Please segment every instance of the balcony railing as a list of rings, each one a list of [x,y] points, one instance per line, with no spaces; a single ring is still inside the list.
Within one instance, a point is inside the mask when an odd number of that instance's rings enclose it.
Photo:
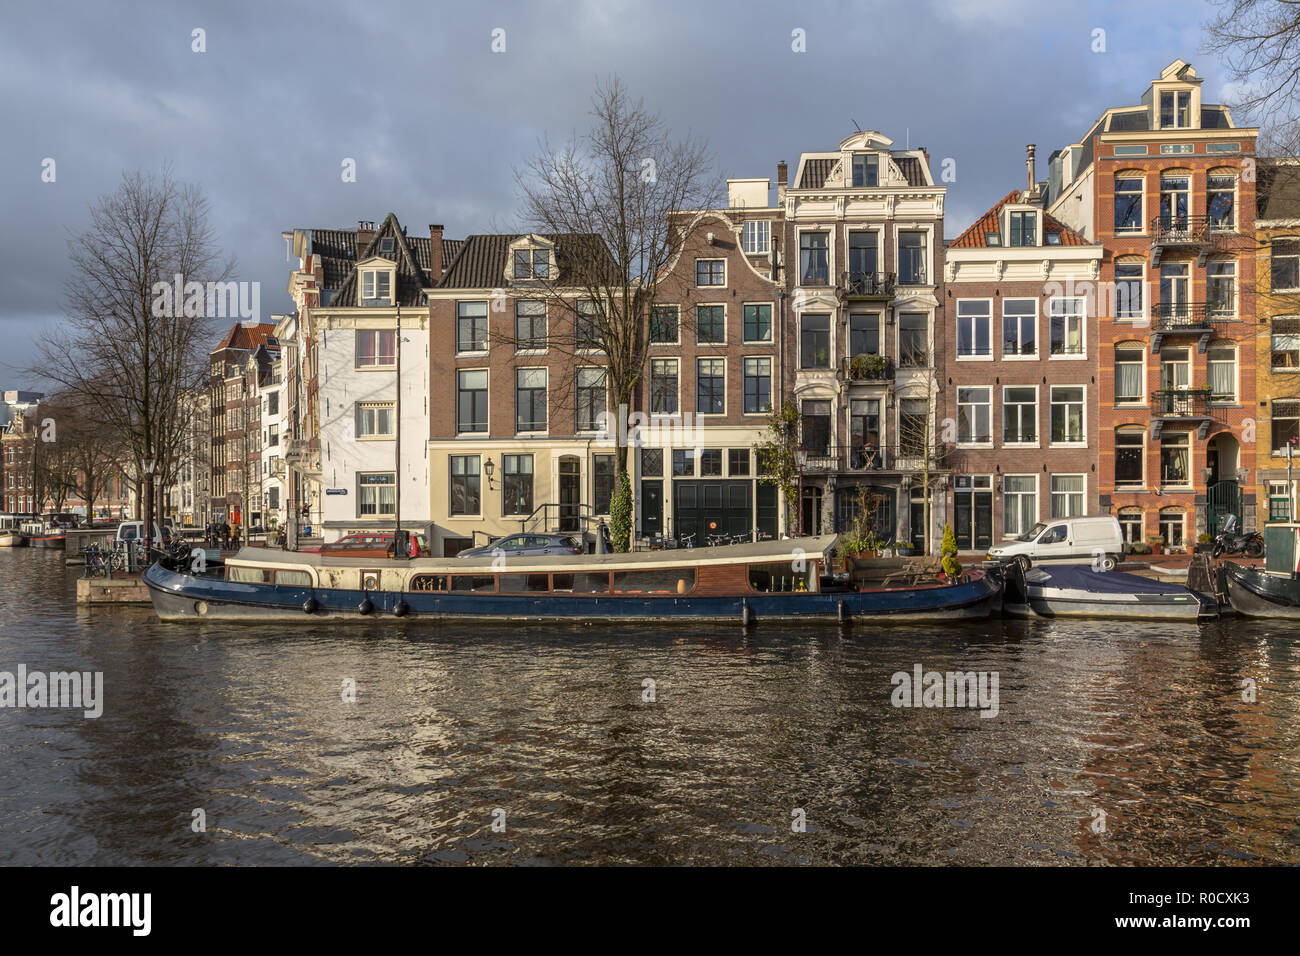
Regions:
[[[893,380],[895,372],[893,360],[877,355],[863,354],[842,361],[841,379],[846,381],[863,382],[885,382]]]
[[[843,272],[841,278],[841,290],[846,297],[883,298],[892,297],[896,278],[895,273],[871,272]]]
[[[1215,413],[1211,401],[1211,393],[1206,389],[1190,389],[1159,390],[1152,393],[1152,412],[1154,416],[1166,419],[1199,420],[1213,418]]]
[[[1152,220],[1151,231],[1154,242],[1166,245],[1197,245],[1211,241],[1214,237],[1235,234],[1235,227],[1233,223],[1207,216],[1160,216]]]
[[[806,446],[799,450],[801,472],[805,474],[832,473],[909,472],[921,470],[925,467],[924,442],[883,444],[872,442],[865,442],[861,444]],[[929,465],[931,469],[941,470],[947,467],[949,448],[948,444],[935,442],[932,446]]]
[[[1223,318],[1227,316],[1212,314],[1210,304],[1205,302],[1162,302],[1156,308],[1157,326],[1160,331],[1203,331],[1211,328],[1210,321],[1215,318]],[[1217,302],[1213,308],[1221,312],[1221,307]]]

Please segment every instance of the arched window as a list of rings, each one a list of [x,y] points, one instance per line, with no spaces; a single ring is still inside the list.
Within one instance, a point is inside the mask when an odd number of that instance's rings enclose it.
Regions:
[[[1237,350],[1235,344],[1229,341],[1213,342],[1207,350],[1207,374],[1211,395],[1211,401],[1235,405],[1237,397]]]
[[[1115,440],[1115,484],[1117,489],[1145,488],[1145,447],[1146,429],[1141,426],[1127,426],[1116,429]]]
[[[1210,318],[1227,319],[1235,316],[1237,309],[1237,273],[1236,260],[1229,258],[1217,258],[1207,262],[1206,269],[1207,310]]]
[[[1159,532],[1167,548],[1183,548],[1185,544],[1185,512],[1178,508],[1162,508],[1159,514]]]
[[[1217,168],[1209,171],[1207,177],[1207,209],[1209,230],[1219,232],[1232,232],[1235,228],[1235,212],[1237,177],[1233,168]]]
[[[1142,342],[1118,342],[1115,347],[1115,404],[1128,404],[1141,405],[1146,403],[1146,375],[1145,364],[1146,348]]]
[[[1115,173],[1114,188],[1114,230],[1115,234],[1138,233],[1144,232],[1144,173],[1136,170],[1128,170]]]
[[[1145,276],[1145,259],[1137,256],[1117,258],[1114,268],[1114,292],[1113,315],[1118,319],[1138,320],[1145,317],[1143,288]]]
[[[1160,186],[1160,227],[1165,230],[1185,230],[1189,228],[1191,174],[1186,170],[1168,170],[1161,173]]]
[[[1126,544],[1133,544],[1143,541],[1144,521],[1144,511],[1140,508],[1131,507],[1120,509],[1118,517],[1122,532],[1123,540]]]

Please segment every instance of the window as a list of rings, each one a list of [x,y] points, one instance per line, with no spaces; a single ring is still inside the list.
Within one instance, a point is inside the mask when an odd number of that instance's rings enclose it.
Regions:
[[[1010,233],[1010,246],[1018,247],[1037,246],[1037,213],[1030,211],[1013,211],[1009,213]]]
[[[1005,475],[1002,482],[1003,494],[1004,536],[1023,535],[1037,523],[1036,477],[1032,475]]]
[[[457,302],[457,352],[487,351],[488,346],[487,302]]]
[[[356,427],[355,434],[359,438],[394,436],[394,407],[392,403],[356,403]]]
[[[457,374],[457,433],[486,433],[488,429],[488,370],[460,370]]]
[[[922,455],[926,446],[925,439],[929,415],[928,410],[928,403],[926,399],[907,398],[899,400],[899,454],[905,456],[918,457]]]
[[[395,362],[396,334],[394,330],[357,330],[356,335],[356,368],[366,367],[393,366]]]
[[[279,392],[270,392],[267,397],[267,415],[277,415],[279,412]]]
[[[1190,482],[1190,437],[1188,433],[1179,433],[1161,432],[1161,480],[1163,485],[1184,486]]]
[[[695,259],[696,286],[725,286],[725,259]]]
[[[1148,152],[1148,147],[1144,145],[1119,144],[1114,147],[1114,156],[1145,156]]]
[[[1161,265],[1160,317],[1174,322],[1185,321],[1190,318],[1188,290],[1189,290],[1189,266],[1184,263],[1171,263],[1167,262]]]
[[[899,255],[898,272],[900,285],[923,285],[926,281],[926,232],[905,230],[898,233]]]
[[[391,304],[391,287],[392,273],[386,270],[362,270],[362,305],[386,305]]]
[[[1236,403],[1236,349],[1231,347],[1210,347],[1207,352],[1207,376],[1210,387],[1210,398],[1212,402]]]
[[[772,308],[770,304],[753,304],[743,306],[743,334],[745,342],[772,342]]]
[[[1291,520],[1289,483],[1281,481],[1268,481],[1267,486],[1269,509],[1268,521],[1273,522],[1287,522]]]
[[[696,334],[697,344],[721,344],[725,342],[725,307],[720,305],[702,305],[696,307]]]
[[[1271,347],[1271,366],[1274,371],[1300,369],[1300,318],[1274,318],[1272,322]]]
[[[722,477],[722,454],[721,449],[702,449],[699,458],[701,477]]]
[[[749,220],[742,225],[742,249],[744,253],[753,255],[760,254],[767,254],[770,250],[770,240],[771,222],[764,220]]]
[[[549,250],[541,249],[519,249],[514,251],[513,262],[513,279],[548,279],[550,272],[550,257]]]
[[[1217,153],[1231,153],[1240,151],[1240,144],[1235,142],[1220,142],[1216,143],[1206,143],[1206,153],[1210,154]]]
[[[655,306],[652,311],[650,323],[650,344],[676,344],[678,340],[678,308],[674,306]]]
[[[1117,176],[1115,180],[1114,211],[1114,226],[1116,234],[1131,233],[1139,233],[1143,231],[1143,201],[1144,181],[1142,177],[1126,176]]]
[[[547,369],[516,369],[516,432],[530,432],[545,431],[547,427]]]
[[[1051,518],[1062,518],[1084,515],[1085,475],[1051,475],[1050,496]]]
[[[879,467],[880,437],[880,399],[854,399],[850,405],[850,442],[856,457],[852,467]]]
[[[823,315],[806,314],[801,317],[801,325],[800,367],[804,369],[828,369],[830,365],[830,315]]]
[[[1037,395],[1035,386],[1005,386],[1003,390],[1004,427],[1003,444],[1037,444]]]
[[[547,318],[545,301],[516,301],[516,350],[544,350],[547,346]]]
[[[697,414],[725,414],[725,360],[718,358],[709,358],[696,360],[697,386],[697,395],[696,410]]]
[[[1229,317],[1234,315],[1236,311],[1235,286],[1236,270],[1234,261],[1211,261],[1207,266],[1207,308],[1212,317]]]
[[[1300,445],[1300,401],[1282,401],[1274,400],[1271,404],[1271,414],[1272,453],[1283,454],[1287,445]]]
[[[1138,319],[1143,317],[1143,265],[1139,262],[1116,262],[1115,267],[1115,317],[1123,319]]]
[[[1084,354],[1084,299],[1080,297],[1060,298],[1052,298],[1049,303],[1050,325],[1050,351],[1053,356]]]
[[[1236,181],[1234,175],[1212,174],[1207,177],[1207,205],[1209,225],[1212,230],[1229,231],[1235,226],[1234,210]]]
[[[692,477],[695,473],[695,451],[691,449],[678,449],[673,451],[672,472],[674,477]]]
[[[576,427],[578,431],[595,431],[598,427],[600,414],[606,410],[606,370],[602,368],[579,368],[577,372],[576,391]]]
[[[279,424],[271,423],[268,429],[268,434],[267,445],[270,447],[275,447],[279,445]]]
[[[640,474],[644,477],[663,477],[663,448],[641,448],[640,453]]]
[[[359,489],[358,502],[359,516],[395,515],[395,496],[396,486],[394,473],[363,473],[358,475]]]
[[[1037,354],[1036,343],[1036,321],[1037,299],[1013,299],[1003,299],[1003,334],[1004,338],[1003,351],[1004,356],[1033,356]]]
[[[1275,240],[1270,243],[1271,267],[1271,292],[1300,289],[1300,240]]]
[[[904,313],[899,317],[899,363],[902,368],[924,368],[929,366],[928,333],[928,322],[926,314]]]
[[[652,359],[651,364],[651,414],[675,414],[678,410],[678,361],[674,359]]]
[[[1190,91],[1163,91],[1160,95],[1160,128],[1187,128],[1191,126],[1190,113],[1190,105],[1191,95]]]
[[[503,455],[503,480],[502,484],[503,502],[503,515],[529,515],[534,511],[533,498],[533,455]]]
[[[1144,388],[1145,380],[1145,352],[1141,346],[1117,346],[1115,352],[1115,399],[1117,404],[1142,404],[1145,400]]]
[[[1160,354],[1161,363],[1160,378],[1161,390],[1180,390],[1188,388],[1190,381],[1190,362],[1189,353],[1186,348],[1162,348]]]
[[[1145,482],[1144,466],[1145,458],[1145,433],[1143,429],[1117,430],[1115,438],[1115,482],[1117,487],[1143,487]]]
[[[852,185],[856,187],[876,187],[879,183],[878,173],[879,169],[879,157],[875,154],[855,154],[852,158]]]
[[[1084,443],[1084,388],[1080,386],[1051,386],[1050,392],[1051,414],[1051,443]]]
[[[599,515],[606,515],[610,513],[610,509],[614,484],[615,459],[613,455],[600,454],[593,456],[593,511]]]
[[[480,456],[450,456],[451,490],[450,515],[480,515]]]
[[[980,357],[992,355],[991,342],[991,303],[987,300],[959,300],[957,304],[957,357]]]
[[[825,232],[802,232],[800,236],[800,281],[802,285],[827,285],[829,278],[829,234]]]
[[[1159,521],[1160,534],[1164,539],[1166,547],[1173,548],[1182,548],[1186,545],[1184,539],[1185,515],[1181,510],[1170,508],[1160,510]]]
[[[1190,199],[1190,180],[1188,174],[1184,173],[1171,174],[1167,173],[1161,175],[1160,192],[1160,216],[1162,226],[1167,229],[1184,230],[1188,228],[1189,203]]]
[[[862,314],[858,313],[849,315],[849,356],[866,355],[881,355],[880,328],[880,314]]]
[[[767,357],[744,358],[744,413],[755,414],[764,412],[771,406],[771,359]]]
[[[732,477],[745,477],[750,475],[751,465],[751,454],[748,448],[733,448],[728,450],[728,475]]]
[[[1133,544],[1142,541],[1144,514],[1140,508],[1124,508],[1119,511],[1118,518],[1122,534],[1122,539],[1125,544]]]
[[[878,269],[878,237],[876,231],[851,231],[848,235],[849,269],[851,283],[866,280],[873,281]]]
[[[991,442],[991,388],[985,387],[961,387],[957,389],[958,442],[963,444]]]
[[[831,421],[830,402],[823,400],[804,400],[801,409],[802,425],[801,446],[809,455],[825,457],[829,454],[831,431]]]

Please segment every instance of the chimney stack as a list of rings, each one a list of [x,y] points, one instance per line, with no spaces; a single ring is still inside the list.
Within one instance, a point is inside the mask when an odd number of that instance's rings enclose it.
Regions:
[[[1030,194],[1034,192],[1036,184],[1036,166],[1035,162],[1036,144],[1028,144],[1026,148],[1027,152],[1027,161],[1026,159],[1028,180],[1027,189]]]
[[[784,160],[777,163],[777,206],[783,206],[785,201],[786,192],[788,184],[788,164]]]
[[[361,259],[375,237],[377,231],[373,221],[359,221],[356,237],[356,259]]]
[[[431,241],[430,254],[430,272],[431,284],[435,285],[441,280],[444,266],[442,244],[443,224],[430,224],[429,229]]]

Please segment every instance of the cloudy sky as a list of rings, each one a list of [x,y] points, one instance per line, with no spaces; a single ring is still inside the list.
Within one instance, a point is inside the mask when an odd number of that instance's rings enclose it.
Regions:
[[[123,171],[172,165],[175,178],[202,185],[224,250],[238,259],[238,280],[260,282],[262,313],[289,311],[284,229],[345,226],[394,212],[413,234],[441,221],[453,238],[510,224],[518,207],[512,171],[535,152],[540,135],[562,138],[583,127],[595,81],[615,72],[676,130],[707,138],[719,176],[774,176],[778,160],[796,162],[801,151],[831,149],[857,125],[929,149],[934,164],[955,158],[957,179],[949,185],[945,231],[952,238],[1006,192],[1024,183],[1024,144],[1038,144],[1041,178],[1049,152],[1080,137],[1106,106],[1134,104],[1159,69],[1181,56],[1204,76],[1207,103],[1228,96],[1223,68],[1198,52],[1211,7],[1197,0],[1147,0],[1064,4],[1027,0],[947,0],[798,3],[592,0],[588,2],[255,2],[9,4],[0,31],[0,206],[5,212],[0,278],[0,388],[35,386],[18,371],[32,359],[36,340],[60,320],[69,238],[85,228],[87,204],[115,187]],[[340,180],[345,156],[357,160],[356,183]],[[56,180],[41,182],[44,159],[55,159]],[[206,53],[192,51],[194,29],[205,31]],[[794,29],[805,31],[806,52],[792,51]],[[504,30],[505,52],[492,52],[493,31]],[[1105,53],[1092,52],[1097,29],[1104,30]]]

